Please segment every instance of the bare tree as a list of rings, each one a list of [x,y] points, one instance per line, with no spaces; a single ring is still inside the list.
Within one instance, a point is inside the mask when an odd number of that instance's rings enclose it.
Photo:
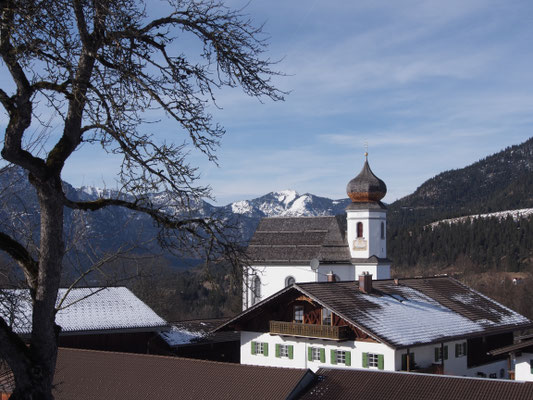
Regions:
[[[17,384],[11,399],[51,399],[60,327],[55,324],[56,300],[65,249],[64,238],[64,207],[90,212],[114,205],[149,214],[162,229],[161,240],[178,246],[181,250],[203,244],[204,254],[220,256],[224,251],[235,256],[235,250],[225,239],[223,226],[218,219],[196,217],[190,205],[209,194],[209,188],[197,185],[197,170],[186,162],[187,151],[196,148],[216,163],[215,149],[225,130],[212,120],[206,108],[214,102],[217,89],[225,86],[240,87],[248,95],[280,100],[284,94],[272,85],[272,62],[264,56],[265,44],[261,28],[256,26],[240,11],[234,11],[215,1],[169,0],[167,16],[149,19],[147,4],[140,0],[0,0],[0,56],[12,82],[0,90],[0,101],[8,117],[1,154],[3,159],[26,170],[31,184],[36,190],[40,211],[40,235],[36,255],[8,233],[0,233],[0,248],[15,260],[23,272],[32,297],[33,310],[30,342],[28,347],[12,331],[6,321],[0,318],[0,355],[9,363]],[[118,175],[124,192],[135,197],[102,198],[96,201],[80,202],[67,198],[61,184],[61,173],[68,158],[84,143],[122,156],[122,165]],[[166,143],[146,129],[146,112],[155,108],[163,110],[184,135],[177,144]],[[38,124],[54,126],[62,132],[54,144],[54,136],[49,135],[50,149],[36,153],[27,144],[29,128]],[[178,214],[153,208],[143,195],[150,190],[169,190],[182,211]],[[201,58],[193,60],[175,49],[179,43],[180,35],[195,38],[200,45]],[[58,115],[60,125],[49,124],[35,110],[45,107]]]

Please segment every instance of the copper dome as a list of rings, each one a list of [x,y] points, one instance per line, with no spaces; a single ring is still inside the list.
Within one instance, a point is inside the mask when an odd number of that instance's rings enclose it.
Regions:
[[[386,185],[382,180],[375,176],[370,168],[367,159],[360,173],[347,184],[347,194],[353,202],[378,202],[386,195],[387,189]]]

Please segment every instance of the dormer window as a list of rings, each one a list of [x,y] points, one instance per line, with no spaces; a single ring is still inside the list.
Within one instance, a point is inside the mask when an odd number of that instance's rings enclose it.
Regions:
[[[362,222],[358,222],[357,225],[357,238],[363,238],[363,224]]]

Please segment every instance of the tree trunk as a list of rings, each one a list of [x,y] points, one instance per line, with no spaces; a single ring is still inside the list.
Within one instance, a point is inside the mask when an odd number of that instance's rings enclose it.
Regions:
[[[29,179],[37,190],[41,213],[39,271],[37,287],[32,291],[33,307],[32,322],[33,326],[30,344],[29,355],[31,359],[31,368],[27,370],[25,376],[15,377],[17,389],[12,395],[11,400],[25,399],[34,399],[52,400],[52,386],[57,356],[58,336],[60,328],[55,324],[55,307],[59,285],[64,252],[63,231],[63,196],[60,178],[56,177],[43,181],[33,178]]]

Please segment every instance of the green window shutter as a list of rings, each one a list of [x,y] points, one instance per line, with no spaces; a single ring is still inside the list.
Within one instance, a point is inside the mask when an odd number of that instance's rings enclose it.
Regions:
[[[275,356],[279,358],[280,356],[280,349],[281,345],[280,344],[276,344],[275,347]]]
[[[362,364],[363,368],[368,368],[368,353],[362,353]]]
[[[401,367],[402,371],[406,371],[407,369],[407,354],[402,354],[401,359]]]
[[[336,355],[336,350],[334,350],[332,349],[330,353],[330,358],[331,364],[335,365],[337,364]]]
[[[384,356],[380,354],[378,356],[378,369],[383,370],[384,368]]]
[[[264,353],[263,351],[264,356],[268,356],[268,343],[263,343],[263,345]]]
[[[345,365],[347,366],[351,366],[351,353],[350,351],[346,351],[345,354]]]
[[[252,341],[251,344],[251,354],[254,355],[256,354],[256,342]]]
[[[312,347],[308,347],[308,361],[312,361]]]
[[[293,359],[294,353],[293,345],[289,345],[288,348],[288,355],[289,359]]]
[[[322,348],[320,350],[320,361],[321,363],[325,363],[325,350],[326,349]]]
[[[459,357],[459,353],[461,350],[461,344],[459,343],[455,343],[455,358]]]
[[[434,350],[435,356],[435,362],[441,361],[440,360],[439,353],[439,349],[437,346]]]
[[[447,360],[448,358],[448,346],[444,346],[444,360]]]

